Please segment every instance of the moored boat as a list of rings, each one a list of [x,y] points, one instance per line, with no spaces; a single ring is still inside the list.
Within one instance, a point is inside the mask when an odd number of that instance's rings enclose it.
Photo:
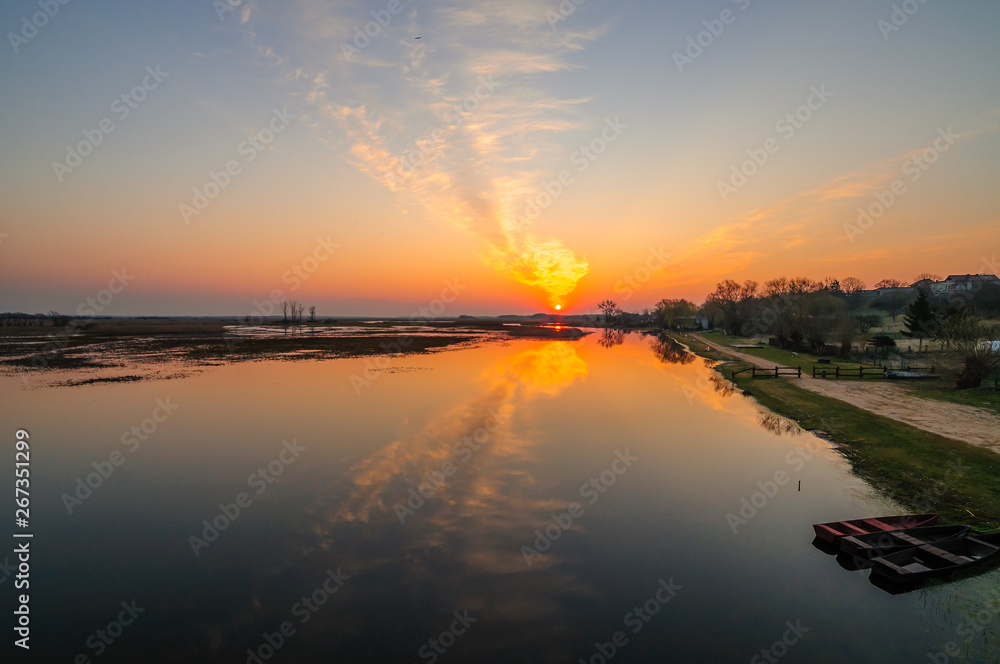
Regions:
[[[890,531],[894,531],[931,525],[938,519],[938,514],[923,514],[921,515],[906,515],[886,516],[825,523],[813,525],[815,536],[826,542],[832,542],[840,537]]]
[[[873,572],[897,582],[905,582],[918,581],[927,578],[986,566],[990,564],[1000,562],[1000,532],[990,534],[972,534],[933,544],[926,544],[872,559]]]
[[[844,536],[836,540],[842,552],[849,555],[869,558],[886,555],[912,547],[936,543],[964,536],[970,531],[970,526],[929,526],[891,531],[882,531],[865,534]]]

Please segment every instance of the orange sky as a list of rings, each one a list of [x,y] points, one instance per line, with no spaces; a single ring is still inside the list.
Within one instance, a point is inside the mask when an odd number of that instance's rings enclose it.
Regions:
[[[342,48],[368,19],[366,10],[304,0],[291,7],[249,1],[231,15],[189,15],[183,7],[138,7],[126,13],[82,5],[76,11],[96,28],[84,35],[73,21],[57,22],[0,66],[4,78],[20,93],[0,99],[5,139],[0,165],[5,206],[0,221],[0,310],[73,312],[123,268],[136,276],[102,314],[248,314],[273,296],[315,304],[322,315],[409,315],[459,284],[443,315],[549,312],[559,302],[566,313],[593,313],[603,298],[637,311],[667,296],[701,301],[719,280],[792,276],[911,280],[918,273],[996,272],[1000,218],[996,188],[1000,87],[993,68],[1000,55],[993,31],[999,11],[995,6],[923,7],[904,29],[887,37],[876,27],[885,9],[860,2],[804,3],[796,15],[755,4],[737,12],[737,21],[690,63],[676,58],[709,17],[704,8],[633,2],[614,7],[588,3],[553,25],[541,1],[447,3],[403,11],[358,53]]]

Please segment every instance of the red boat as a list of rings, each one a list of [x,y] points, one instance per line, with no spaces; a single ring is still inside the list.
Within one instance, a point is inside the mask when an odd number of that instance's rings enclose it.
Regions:
[[[816,537],[823,541],[833,543],[837,538],[871,533],[891,531],[926,526],[938,520],[938,514],[923,514],[921,515],[906,515],[888,516],[815,524],[813,526]]]

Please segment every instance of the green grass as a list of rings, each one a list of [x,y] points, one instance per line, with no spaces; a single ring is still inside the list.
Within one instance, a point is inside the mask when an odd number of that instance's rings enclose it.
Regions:
[[[937,512],[945,522],[968,523],[980,529],[1000,528],[1000,456],[992,451],[924,431],[837,400],[802,389],[787,380],[752,379],[745,375],[737,377],[736,386],[752,394],[762,405],[779,414],[795,420],[805,429],[824,431],[832,441],[844,445],[839,450],[851,464],[855,473],[906,508],[915,512]],[[750,365],[737,361],[721,363],[716,369],[725,376]]]

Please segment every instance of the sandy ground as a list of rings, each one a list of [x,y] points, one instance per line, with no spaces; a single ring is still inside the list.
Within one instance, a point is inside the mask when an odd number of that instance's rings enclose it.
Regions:
[[[818,379],[805,376],[800,378],[786,377],[801,387],[933,433],[991,449],[1000,454],[1000,417],[985,410],[965,405],[914,397],[904,389],[892,384]],[[709,341],[697,335],[692,336],[714,349],[761,367],[773,368],[774,362],[736,351]]]

